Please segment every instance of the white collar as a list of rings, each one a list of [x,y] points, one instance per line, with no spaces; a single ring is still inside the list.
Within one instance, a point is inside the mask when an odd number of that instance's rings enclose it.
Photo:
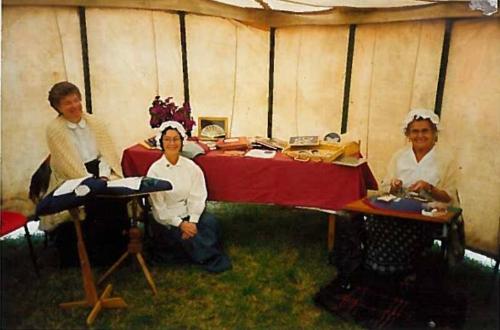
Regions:
[[[176,164],[175,165],[171,163],[170,162],[165,156],[164,154],[162,157],[164,160],[165,166],[168,167],[177,167],[182,166],[183,160],[183,156],[179,155],[179,158]]]
[[[420,161],[420,162],[417,161],[415,153],[413,150],[411,144],[408,149],[408,154],[411,158],[416,164],[420,164],[430,159],[432,160],[433,159],[436,147],[436,145],[435,145],[424,155]]]
[[[76,129],[78,127],[82,128],[82,129],[86,127],[87,125],[86,120],[83,118],[81,118],[80,122],[76,123],[72,123],[72,122],[66,120],[66,124],[68,128],[72,129]]]

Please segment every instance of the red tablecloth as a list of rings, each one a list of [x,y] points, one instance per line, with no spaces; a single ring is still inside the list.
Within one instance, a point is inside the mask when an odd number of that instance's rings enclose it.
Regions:
[[[366,163],[356,167],[350,167],[324,163],[303,162],[295,161],[279,153],[272,159],[264,159],[244,157],[228,156],[219,151],[211,151],[205,155],[197,156],[194,161],[202,168],[206,178],[209,201],[247,202],[293,206],[312,207],[331,210],[340,210],[345,204],[366,196],[366,189],[377,189],[377,183]],[[161,157],[162,153],[158,150],[149,150],[140,145],[136,145],[124,150],[122,161],[122,168],[126,176],[145,176],[152,163]]]

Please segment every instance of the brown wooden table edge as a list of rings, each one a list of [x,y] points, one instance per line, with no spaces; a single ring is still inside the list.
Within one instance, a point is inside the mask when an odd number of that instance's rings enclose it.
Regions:
[[[391,217],[422,221],[426,222],[441,223],[449,223],[456,217],[461,214],[461,210],[449,210],[445,215],[437,216],[426,216],[421,214],[415,213],[403,212],[391,210],[380,209],[372,207],[366,203],[365,204],[364,198],[346,204],[342,209],[344,211],[358,213],[362,213],[366,214],[387,216]]]

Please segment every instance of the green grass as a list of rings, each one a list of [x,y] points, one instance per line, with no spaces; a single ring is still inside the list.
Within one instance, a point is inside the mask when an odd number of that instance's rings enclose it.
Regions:
[[[319,212],[271,206],[209,203],[209,211],[217,216],[222,225],[225,247],[233,262],[233,270],[215,275],[189,264],[149,264],[159,292],[158,296],[153,297],[142,273],[134,263],[124,264],[110,277],[114,295],[122,296],[129,306],[124,310],[105,310],[98,316],[92,328],[101,329],[174,329],[182,328],[215,329],[360,329],[357,325],[335,317],[314,305],[312,298],[316,291],[335,277],[335,268],[329,265],[326,247],[327,216]],[[3,329],[83,329],[90,308],[63,310],[57,306],[62,302],[84,299],[79,268],[59,269],[54,264],[53,248],[43,249],[41,237],[36,240],[36,249],[42,260],[42,275],[39,280],[33,272],[24,238],[2,241],[2,287],[1,324]],[[468,261],[459,265],[452,275],[454,280],[468,290],[469,310],[466,328],[496,329],[498,325],[497,300],[486,303],[483,299],[490,288],[491,270],[485,271],[483,266]],[[106,269],[94,268],[94,273],[98,278]]]

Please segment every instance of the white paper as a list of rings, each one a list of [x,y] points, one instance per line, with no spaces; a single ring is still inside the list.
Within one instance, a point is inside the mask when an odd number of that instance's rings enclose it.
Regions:
[[[397,199],[397,197],[391,194],[386,194],[388,195],[384,195],[377,197],[377,199],[378,201],[389,202],[393,200]]]
[[[122,187],[131,189],[135,190],[139,190],[140,188],[142,177],[126,177],[128,178],[124,178],[111,181],[107,181],[107,187]]]
[[[74,191],[81,183],[84,180],[90,177],[91,177],[91,175],[87,175],[87,176],[81,178],[75,179],[66,180],[65,182],[54,191],[53,196],[58,196],[70,193]]]
[[[356,167],[362,164],[366,163],[366,159],[362,158],[359,159],[358,158],[355,162],[343,161],[342,159],[334,161],[331,163],[338,165],[352,167]]]
[[[268,150],[252,149],[245,154],[245,156],[249,157],[260,158],[272,158],[275,156],[276,152],[277,151]]]

